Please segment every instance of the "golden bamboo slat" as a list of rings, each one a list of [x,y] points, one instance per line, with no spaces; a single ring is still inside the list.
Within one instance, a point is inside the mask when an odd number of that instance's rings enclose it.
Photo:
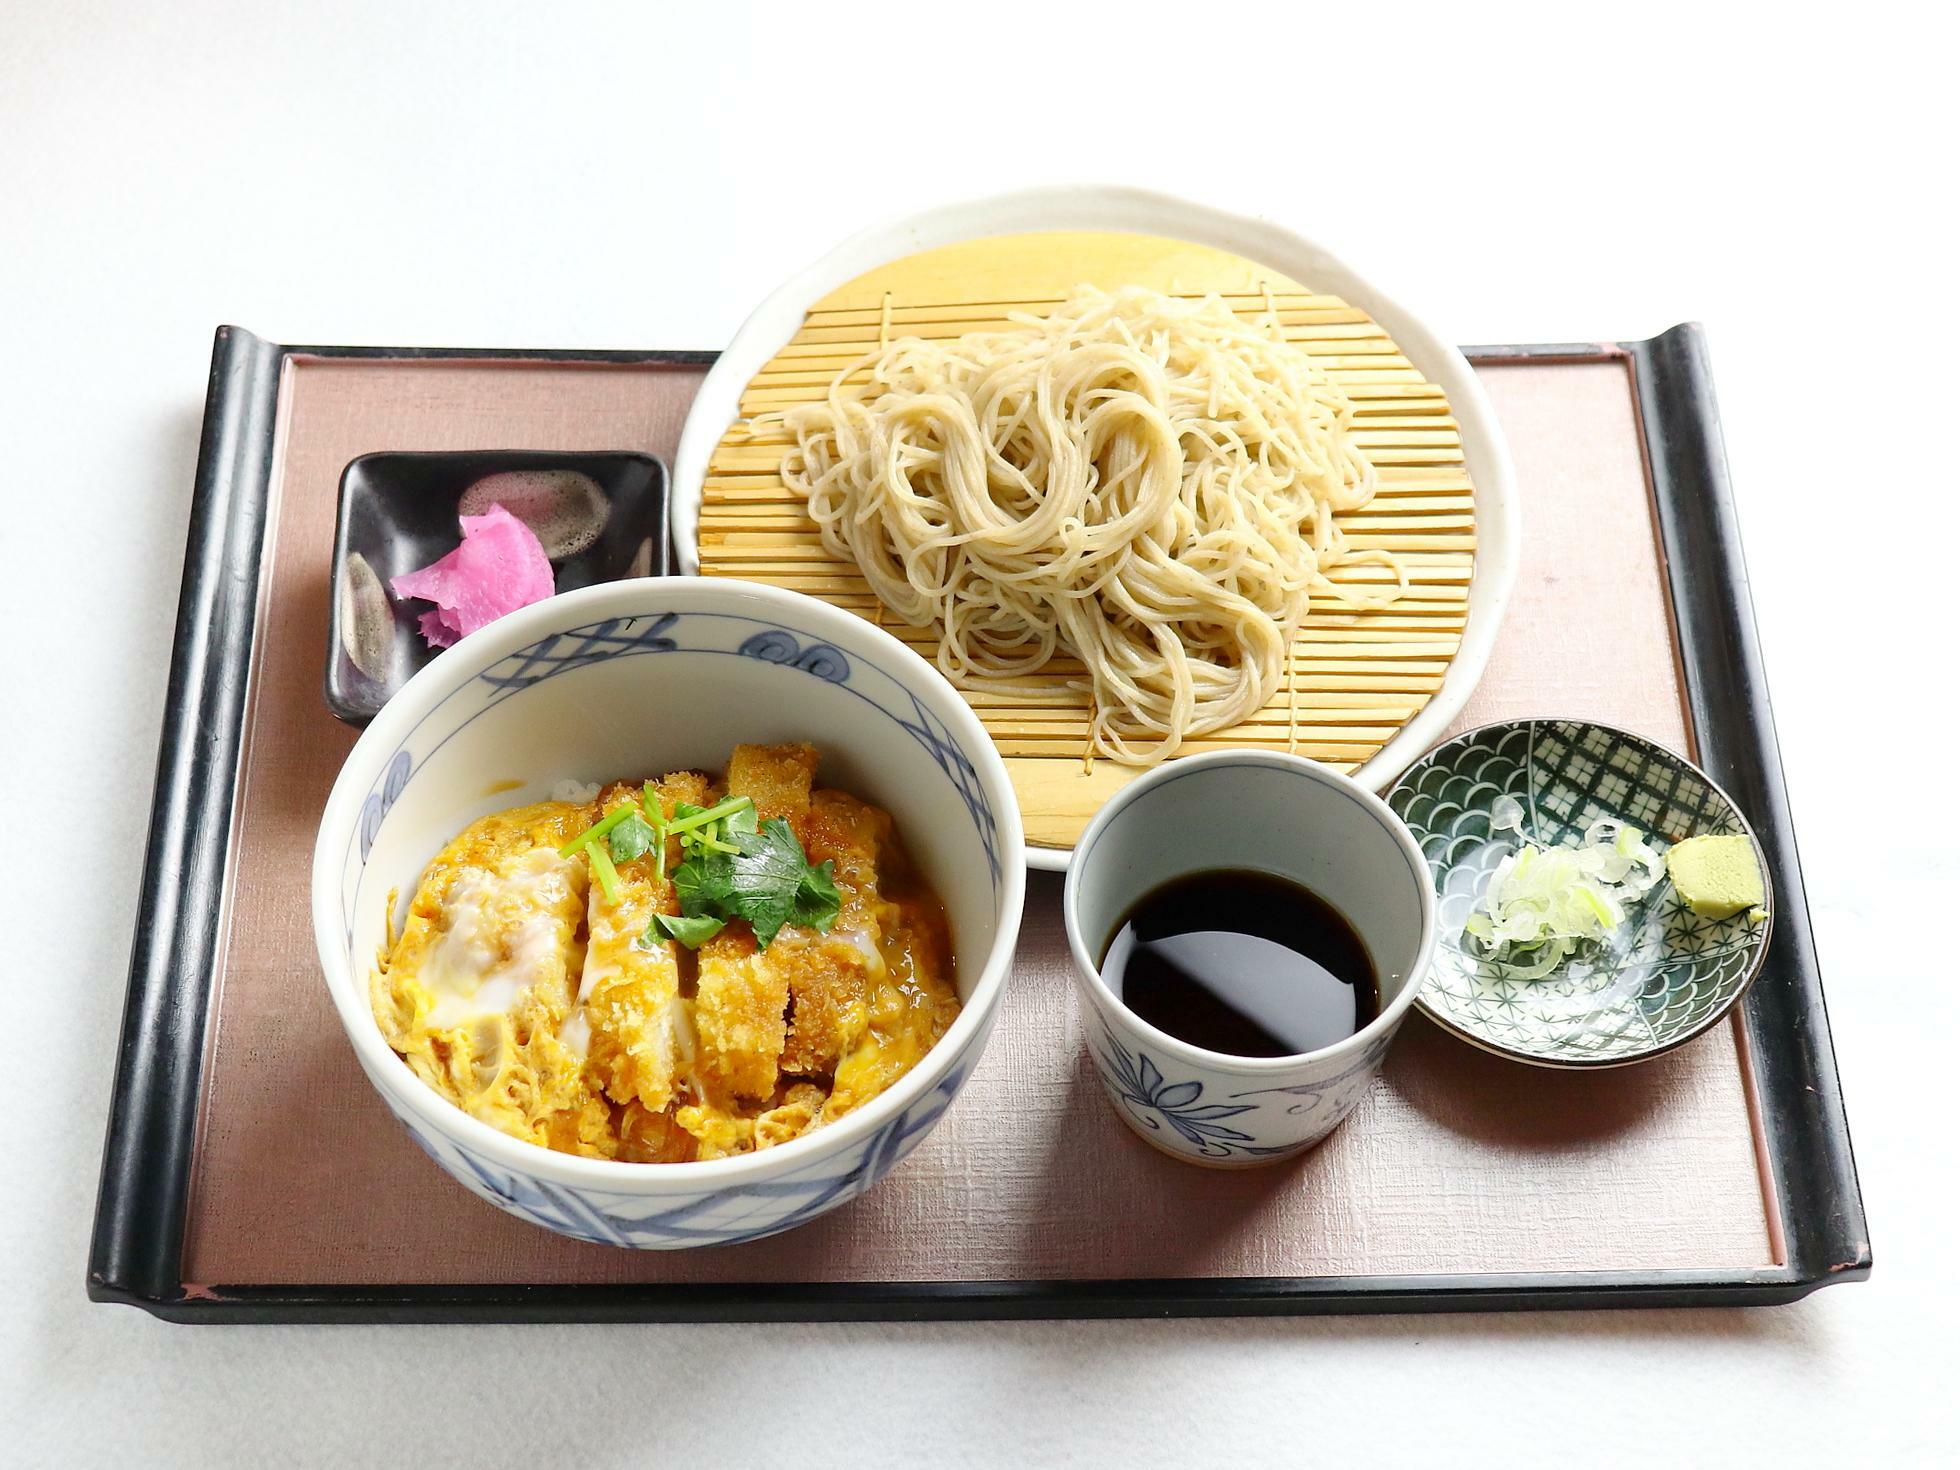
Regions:
[[[815,303],[797,334],[750,382],[740,402],[744,416],[818,400],[834,375],[890,336],[946,337],[1009,326],[1009,312],[1045,313],[1081,282],[1111,289],[1130,283],[1189,297],[1217,293],[1249,321],[1276,313],[1283,335],[1314,357],[1355,403],[1357,444],[1377,468],[1379,487],[1372,503],[1341,518],[1349,546],[1393,552],[1409,574],[1407,593],[1385,609],[1362,612],[1325,598],[1306,620],[1277,697],[1251,721],[1184,744],[1184,752],[1241,747],[1288,749],[1348,771],[1368,760],[1435,695],[1461,642],[1477,538],[1472,490],[1450,404],[1364,312],[1233,254],[1182,241],[1128,234],[1057,232],[973,240],[910,256],[870,271]],[[814,595],[879,623],[931,659],[935,632],[902,625],[880,606],[853,565],[826,552],[799,496],[785,486],[778,471],[788,440],[780,435],[752,438],[738,425],[716,446],[704,487],[698,554],[703,575],[750,578]],[[1137,772],[1101,758],[1085,766],[1087,700],[1066,687],[1080,665],[1061,657],[1023,687],[974,689],[967,696],[1009,763],[1031,844],[1070,848],[1098,806]],[[1335,570],[1332,580],[1365,588],[1393,583],[1386,568],[1363,565]]]

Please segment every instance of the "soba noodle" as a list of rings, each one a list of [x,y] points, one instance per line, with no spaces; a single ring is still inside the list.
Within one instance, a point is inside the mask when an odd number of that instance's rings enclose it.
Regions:
[[[1172,754],[1183,740],[1239,725],[1271,701],[1289,667],[1288,651],[1317,594],[1355,605],[1380,605],[1328,580],[1329,569],[1365,560],[1400,568],[1386,553],[1346,551],[1336,517],[1373,497],[1374,471],[1352,442],[1350,400],[1304,352],[1284,341],[1269,303],[1264,325],[1241,321],[1218,297],[1191,302],[1134,287],[1111,294],[1082,286],[1048,317],[1013,315],[1011,329],[932,341],[909,337],[887,342],[837,375],[824,400],[782,416],[796,443],[783,462],[784,481],[804,494],[828,550],[855,562],[882,603],[911,625],[938,629],[937,666],[959,685],[1090,700],[1090,750],[1129,764],[1149,764]],[[1061,656],[1080,661],[1063,686],[1029,679]]]

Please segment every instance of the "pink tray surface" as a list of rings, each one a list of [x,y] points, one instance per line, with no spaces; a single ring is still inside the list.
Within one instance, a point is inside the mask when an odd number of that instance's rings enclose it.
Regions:
[[[1776,1263],[1782,1254],[1764,1192],[1743,1033],[1735,1021],[1648,1065],[1589,1075],[1540,1071],[1478,1053],[1412,1016],[1369,1095],[1327,1144],[1292,1164],[1238,1174],[1188,1168],[1161,1157],[1119,1123],[1100,1096],[1075,1022],[1055,876],[1033,874],[1020,953],[992,1046],[960,1098],[919,1150],[862,1200],[780,1238],[714,1250],[646,1254],[575,1243],[518,1221],[469,1196],[421,1155],[360,1075],[318,974],[307,911],[308,860],[323,799],[356,733],[329,716],[320,694],[338,477],[354,456],[382,449],[522,448],[640,450],[668,459],[702,369],[653,365],[303,358],[290,360],[281,392],[271,527],[184,1262],[185,1280],[201,1285],[874,1281],[1273,1276],[1742,1267]],[[1517,459],[1526,527],[1522,571],[1503,636],[1461,727],[1532,713],[1595,717],[1690,750],[1630,374],[1622,358],[1479,364]]]

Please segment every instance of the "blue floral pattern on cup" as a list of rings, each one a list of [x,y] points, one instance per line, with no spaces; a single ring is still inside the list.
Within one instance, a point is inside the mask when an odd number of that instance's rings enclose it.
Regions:
[[[1204,1157],[1216,1158],[1268,1156],[1289,1151],[1290,1145],[1261,1146],[1252,1135],[1222,1121],[1257,1111],[1251,1103],[1205,1103],[1203,1083],[1196,1080],[1168,1081],[1158,1064],[1145,1051],[1129,1052],[1105,1026],[1103,1048],[1097,1059],[1119,1100],[1139,1126],[1157,1133],[1168,1127]]]
[[[1193,1077],[1172,1081],[1157,1060],[1144,1050],[1128,1051],[1104,1023],[1102,1046],[1090,1050],[1112,1093],[1133,1125],[1176,1149],[1214,1160],[1267,1158],[1298,1152],[1325,1137],[1360,1101],[1370,1087],[1393,1037],[1380,1037],[1354,1062],[1324,1079],[1305,1084],[1231,1092],[1222,1100],[1208,1097],[1206,1083]],[[1261,1141],[1277,1137],[1286,1140],[1276,1144]]]
[[[1330,1077],[1310,1083],[1250,1090],[1232,1094],[1235,1098],[1272,1097],[1286,1114],[1294,1116],[1330,1115],[1330,1127],[1354,1107],[1369,1088],[1376,1070],[1385,1056],[1393,1037],[1383,1037],[1369,1047],[1355,1063]]]

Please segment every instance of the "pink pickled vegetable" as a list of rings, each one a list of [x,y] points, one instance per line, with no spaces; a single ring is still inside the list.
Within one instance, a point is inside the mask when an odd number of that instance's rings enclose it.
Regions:
[[[418,619],[418,625],[425,639],[431,646],[440,648],[453,645],[461,635],[455,620],[456,615],[453,611],[446,615],[452,621],[444,622],[445,614],[441,609],[422,613]]]
[[[436,609],[420,614],[419,628],[431,647],[446,647],[507,613],[550,597],[555,590],[551,566],[535,533],[499,504],[492,504],[482,516],[460,516],[463,540],[455,549],[427,567],[395,577],[390,584],[396,598],[416,598],[436,603]]]

